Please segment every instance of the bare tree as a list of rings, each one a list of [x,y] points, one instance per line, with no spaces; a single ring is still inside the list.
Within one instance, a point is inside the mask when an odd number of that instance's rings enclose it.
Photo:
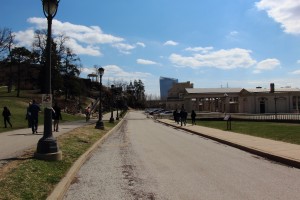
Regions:
[[[17,48],[13,48],[10,54],[11,60],[12,58],[11,63],[13,64],[17,64],[17,97],[20,97],[21,77],[21,70],[20,68],[22,64],[30,64],[31,62],[32,54],[29,50],[24,47],[15,47]]]
[[[66,43],[70,38],[67,36],[63,34],[58,35],[55,39],[55,43],[58,45],[56,46],[58,55],[61,55],[61,57],[63,57],[62,55],[66,54],[66,52],[72,51],[70,50],[71,49],[66,47]]]
[[[14,37],[15,37],[11,30],[12,29],[4,28],[2,29],[0,29],[0,61],[4,61],[9,67],[10,68],[9,73],[8,84],[8,93],[10,93],[12,88],[12,83],[13,77],[11,60],[13,59],[7,55],[10,55],[13,47],[14,41]]]
[[[46,48],[47,42],[47,31],[45,30],[39,30],[35,31],[33,46],[33,47],[32,51],[38,55],[38,63],[42,64],[43,63],[45,62],[45,58],[43,58],[43,55],[45,55]]]
[[[1,60],[6,57],[9,53],[9,52],[12,47],[14,39],[14,36],[11,30],[7,28],[4,28],[0,29],[0,58]]]

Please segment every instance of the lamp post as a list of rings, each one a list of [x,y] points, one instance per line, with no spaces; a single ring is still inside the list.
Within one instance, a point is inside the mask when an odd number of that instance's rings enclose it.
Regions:
[[[115,90],[114,85],[111,85],[111,92],[112,96],[111,107],[111,116],[109,121],[110,123],[114,123],[113,111],[114,97],[114,92]]]
[[[103,131],[104,127],[104,124],[102,120],[102,77],[104,73],[104,68],[100,67],[98,70],[100,77],[100,88],[99,92],[100,90],[99,95],[99,117],[95,127],[97,129],[102,129]]]
[[[119,98],[117,95],[116,100],[116,108],[117,112],[116,115],[116,120],[119,120],[118,105],[119,103]]]
[[[275,96],[274,100],[275,104],[275,120],[277,120],[277,102],[278,98]]]
[[[38,142],[37,147],[37,151],[35,152],[35,156],[37,159],[50,160],[62,160],[62,153],[59,149],[56,140],[53,136],[52,131],[52,109],[51,86],[51,32],[52,20],[56,14],[58,8],[59,0],[42,0],[43,10],[44,14],[47,19],[48,23],[47,42],[46,50],[47,54],[46,58],[45,75],[45,95],[51,98],[45,105],[44,114],[44,131],[43,136]]]
[[[227,113],[227,109],[228,105],[227,107],[228,101],[228,95],[226,92],[224,95],[225,101],[225,105],[224,103],[225,107],[224,105],[225,109],[224,107],[225,115]]]

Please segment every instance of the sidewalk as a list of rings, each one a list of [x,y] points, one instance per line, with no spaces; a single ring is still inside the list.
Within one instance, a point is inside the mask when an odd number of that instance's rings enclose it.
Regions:
[[[273,140],[269,139],[261,138],[248,135],[236,133],[229,131],[224,131],[217,129],[210,128],[202,126],[187,124],[187,126],[181,126],[176,123],[172,120],[166,119],[157,119],[158,122],[174,127],[214,140],[240,149],[261,156],[293,167],[300,168],[300,145],[292,144]]]
[[[38,128],[38,134],[32,134],[31,128],[20,129],[6,132],[0,133],[0,166],[8,161],[12,159],[16,159],[17,157],[22,155],[28,150],[36,147],[39,140],[43,135],[44,126],[40,125]],[[99,119],[93,118],[88,122],[84,120],[62,123],[59,126],[59,132],[53,132],[53,136],[55,138],[76,128],[95,123]],[[108,114],[103,115],[103,120],[108,121],[110,117],[110,113],[106,113]],[[115,118],[115,113],[114,116]]]

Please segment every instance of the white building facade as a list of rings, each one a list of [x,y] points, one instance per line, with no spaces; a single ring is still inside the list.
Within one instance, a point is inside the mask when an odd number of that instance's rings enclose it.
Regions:
[[[185,109],[190,113],[193,109],[197,112],[211,112],[234,113],[249,113],[253,114],[274,113],[299,113],[300,103],[300,89],[296,88],[276,88],[272,82],[269,89],[264,89],[259,87],[254,89],[234,88],[186,88],[186,92],[183,100]]]

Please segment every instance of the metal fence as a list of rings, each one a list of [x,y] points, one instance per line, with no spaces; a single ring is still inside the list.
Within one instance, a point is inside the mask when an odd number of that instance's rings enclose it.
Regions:
[[[259,114],[233,113],[226,113],[230,114],[232,119],[240,120],[253,121],[290,121],[295,122],[299,121],[300,123],[300,114],[298,113],[280,113],[276,114],[272,113]],[[212,113],[197,113],[196,119],[212,119],[223,120],[226,114],[222,113],[214,112]],[[157,114],[153,116],[153,118],[166,119],[173,119],[173,115],[172,114],[166,115],[161,115]],[[190,112],[188,115],[188,119],[192,118],[190,117]]]

